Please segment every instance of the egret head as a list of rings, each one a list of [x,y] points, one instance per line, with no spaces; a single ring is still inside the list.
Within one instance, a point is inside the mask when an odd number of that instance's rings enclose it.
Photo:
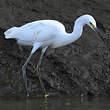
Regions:
[[[90,15],[84,15],[80,17],[75,21],[81,24],[79,25],[83,25],[82,26],[86,24],[97,33],[100,38],[104,41],[103,37],[99,31],[97,27],[95,19]]]
[[[88,26],[96,32],[100,38],[104,41],[103,37],[97,27],[95,19],[91,16],[89,15],[85,15],[87,19],[86,18],[87,22],[86,20]]]

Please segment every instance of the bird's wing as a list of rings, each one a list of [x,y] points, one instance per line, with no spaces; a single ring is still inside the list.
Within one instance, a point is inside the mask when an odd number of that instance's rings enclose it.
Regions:
[[[45,41],[49,39],[51,39],[55,32],[55,27],[49,24],[42,21],[34,21],[36,22],[29,23],[20,27],[15,34],[16,38],[20,40],[27,41],[33,41],[40,42]]]

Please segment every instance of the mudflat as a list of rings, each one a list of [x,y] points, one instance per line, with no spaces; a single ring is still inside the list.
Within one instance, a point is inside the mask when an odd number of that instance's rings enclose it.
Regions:
[[[41,76],[46,88],[47,92],[54,94],[71,94],[79,96],[80,95],[110,95],[110,1],[108,0],[0,0],[0,96],[9,95],[25,95],[25,91],[23,79],[22,74],[22,66],[28,57],[32,47],[19,47],[15,40],[11,39],[12,40],[6,40],[3,34],[5,30],[14,26],[20,27],[26,23],[38,20],[45,19],[50,19],[57,20],[64,24],[67,32],[73,32],[74,21],[80,16],[85,14],[89,14],[93,16],[97,21],[97,25],[103,36],[105,41],[105,45],[98,37],[96,33],[86,26],[85,25],[82,37],[75,42],[69,45],[55,49],[48,49],[43,59],[41,70]],[[37,76],[35,70],[36,65],[37,65],[41,50],[38,50],[33,56],[27,68],[28,83],[28,87],[31,94],[42,94],[41,87]]]

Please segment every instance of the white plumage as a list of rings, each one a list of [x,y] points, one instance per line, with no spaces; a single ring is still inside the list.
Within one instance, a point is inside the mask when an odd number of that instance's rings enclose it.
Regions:
[[[88,15],[84,15],[82,16],[76,20],[75,25],[74,31],[70,34],[71,33],[66,33],[64,25],[57,21],[53,20],[42,20],[36,21],[29,23],[26,24],[20,27],[13,27],[9,29],[5,32],[5,38],[10,39],[8,38],[13,38],[17,40],[19,44],[24,45],[29,45],[33,46],[35,42],[36,43],[38,42],[43,44],[41,45],[43,46],[51,46],[55,48],[57,47],[66,45],[78,39],[82,33],[83,26],[84,24],[88,24],[88,26],[90,22],[93,22],[94,25],[96,25],[96,23],[92,16]]]
[[[13,38],[17,40],[19,44],[24,45],[30,45],[30,43],[32,47],[34,43],[39,42],[39,43],[42,42],[43,44],[42,46],[46,45],[50,46],[48,45],[52,45],[53,42],[55,42],[55,40],[57,37],[57,36],[61,37],[60,35],[61,33],[59,32],[62,32],[62,34],[65,33],[65,29],[63,25],[59,22],[54,20],[42,20],[38,21],[35,21],[24,25],[20,27],[13,27],[9,29],[5,32],[5,38],[10,39],[8,38]]]
[[[24,79],[27,92],[28,95],[27,81],[26,72],[26,67],[32,55],[37,49],[41,47],[42,49],[42,53],[37,67],[39,68],[39,67],[41,63],[42,57],[48,47],[56,48],[62,46],[69,44],[73,42],[78,39],[81,35],[83,31],[83,26],[86,24],[99,34],[100,37],[102,38],[102,37],[98,30],[97,31],[96,23],[95,19],[90,15],[83,15],[76,20],[74,24],[74,28],[72,33],[66,33],[65,28],[63,24],[55,20],[42,20],[36,21],[29,23],[26,24],[20,27],[13,27],[4,32],[6,40],[7,39],[11,39],[9,38],[16,39],[18,43],[18,44],[23,45],[28,45],[33,46],[31,53],[27,60],[23,66],[22,70],[23,70],[24,75]],[[40,77],[39,78],[41,83],[42,83]],[[45,88],[43,87],[45,94]]]

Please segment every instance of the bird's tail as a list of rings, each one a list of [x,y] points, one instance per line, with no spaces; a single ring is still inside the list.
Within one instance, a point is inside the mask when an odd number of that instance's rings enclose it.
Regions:
[[[10,28],[4,32],[5,38],[7,39],[14,38],[13,33],[14,35],[14,32],[19,28],[15,27],[11,27],[13,28]]]

